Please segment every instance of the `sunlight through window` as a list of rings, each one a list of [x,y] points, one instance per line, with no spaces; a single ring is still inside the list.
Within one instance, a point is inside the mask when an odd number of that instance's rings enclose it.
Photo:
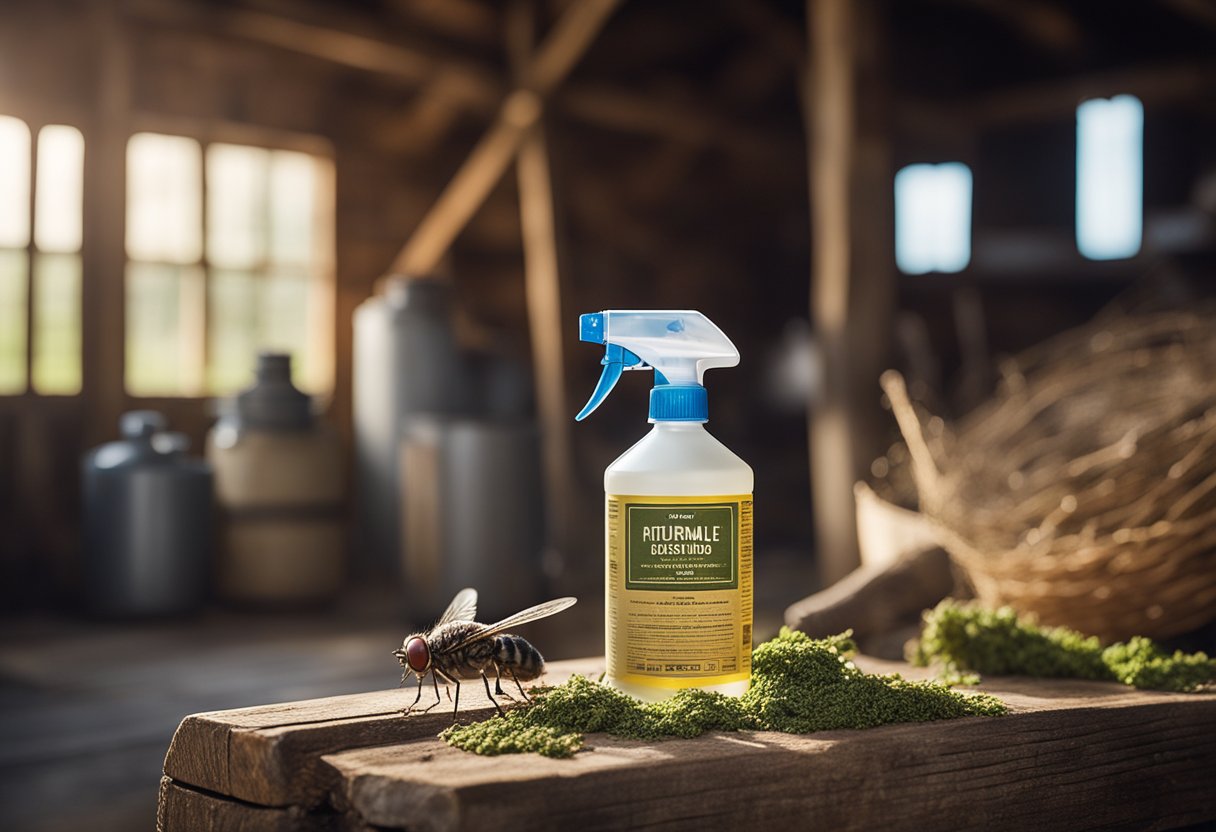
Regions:
[[[970,169],[962,163],[953,162],[938,164],[914,164],[901,169],[895,176],[895,243],[897,267],[908,275],[935,272],[952,273],[962,271],[970,261],[971,235],[972,175]]]
[[[0,116],[0,248],[25,248],[29,243],[30,147],[30,130],[22,120],[6,116]]]
[[[129,257],[137,260],[184,264],[196,262],[202,255],[202,155],[199,143],[191,138],[145,133],[131,136],[127,152],[127,215],[126,248]]]
[[[73,253],[80,250],[82,235],[82,195],[84,140],[80,131],[73,127],[62,125],[48,125],[39,132],[37,162],[34,235],[37,248],[43,252]]]
[[[0,395],[22,393],[26,386],[26,365],[28,260],[30,196],[30,132],[28,126],[16,117],[0,116]]]
[[[129,214],[127,290],[127,389],[135,395],[228,395],[249,383],[258,351],[273,350],[292,353],[295,382],[303,389],[323,393],[332,382],[332,336],[328,336],[332,312],[332,164],[328,159],[300,152],[225,143],[208,144],[204,153],[196,141],[177,137],[144,134],[133,137],[129,146]]]
[[[1096,260],[1130,258],[1140,251],[1143,217],[1143,106],[1135,96],[1119,95],[1108,100],[1096,99],[1084,102],[1077,108],[1077,159],[1076,232],[1077,246],[1083,256]]]
[[[64,125],[47,125],[38,134],[34,213],[34,239],[37,252],[33,263],[34,303],[33,315],[34,329],[31,380],[33,388],[41,394],[70,395],[80,392],[82,379],[81,307],[83,188],[84,137],[77,128]]]

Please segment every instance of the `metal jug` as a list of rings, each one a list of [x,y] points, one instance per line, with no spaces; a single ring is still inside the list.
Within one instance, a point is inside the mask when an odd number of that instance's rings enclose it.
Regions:
[[[165,417],[155,411],[131,411],[120,419],[121,440],[104,444],[86,454],[83,461],[83,509],[84,597],[92,611],[115,615],[160,615],[182,613],[197,609],[205,601],[210,581],[212,525],[212,471],[204,461],[185,455],[189,442],[183,434],[165,433]]]
[[[255,384],[238,395],[208,437],[206,453],[215,470],[217,499],[221,512],[217,589],[224,599],[245,605],[278,606],[316,603],[332,599],[340,589],[345,573],[345,528],[343,515],[346,479],[340,439],[336,433],[312,415],[311,398],[291,385],[290,355],[263,352],[258,358]]]
[[[470,410],[474,389],[451,327],[448,287],[438,280],[395,276],[386,280],[384,292],[363,302],[354,314],[353,397],[357,512],[355,566],[362,574],[399,575],[401,570],[400,476],[397,461],[397,445],[401,426],[416,414],[456,414]]]

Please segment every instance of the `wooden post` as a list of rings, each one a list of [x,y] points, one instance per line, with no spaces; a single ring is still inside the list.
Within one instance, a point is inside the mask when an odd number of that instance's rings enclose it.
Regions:
[[[517,158],[517,168],[525,269],[525,286],[542,451],[549,559],[557,558],[558,566],[571,543],[570,528],[574,507],[573,498],[575,482],[570,441],[570,413],[567,406],[564,369],[563,330],[556,215],[548,152],[543,122],[538,122],[526,133]],[[510,6],[507,30],[509,53],[518,83],[522,84],[534,43],[535,5],[527,0],[520,0]]]
[[[100,58],[97,76],[97,107],[91,112],[87,136],[83,212],[84,230],[82,300],[82,397],[84,401],[86,442],[92,446],[115,435],[118,417],[126,404],[124,381],[125,339],[125,235],[126,147],[130,122],[131,62],[127,34],[114,3],[105,3],[94,6]]]
[[[853,486],[880,451],[884,432],[878,378],[887,363],[887,347],[894,305],[893,185],[882,68],[881,5],[875,0],[808,0],[809,74],[803,86],[809,143],[812,243],[811,315],[824,359],[824,387],[809,416],[810,463],[820,577],[825,585],[839,580],[859,564]]]
[[[497,183],[514,157],[525,137],[540,118],[545,99],[566,77],[597,35],[620,0],[582,0],[569,6],[522,73],[523,83],[505,98],[494,124],[478,143],[411,236],[394,263],[394,271],[406,274],[424,274],[433,270],[455,239]]]

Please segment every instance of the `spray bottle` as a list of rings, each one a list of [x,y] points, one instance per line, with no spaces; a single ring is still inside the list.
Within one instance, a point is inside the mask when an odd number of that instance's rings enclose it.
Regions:
[[[592,396],[576,419],[582,421],[601,404],[626,370],[653,370],[655,383],[650,395],[650,432],[608,467],[604,478],[606,497],[606,682],[644,701],[658,701],[690,686],[739,696],[746,691],[750,674],[752,626],[752,507],[753,473],[750,467],[702,427],[708,418],[707,392],[702,383],[706,369],[737,366],[740,354],[723,332],[697,311],[613,310],[580,316],[580,340],[606,345],[602,376]]]

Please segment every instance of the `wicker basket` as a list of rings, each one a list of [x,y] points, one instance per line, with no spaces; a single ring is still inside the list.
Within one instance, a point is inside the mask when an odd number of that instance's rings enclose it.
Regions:
[[[982,603],[1034,613],[1044,623],[1066,625],[1111,641],[1139,634],[1163,638],[1195,629],[1216,618],[1216,322],[1199,312],[1112,317],[1070,331],[1006,363],[996,396],[951,429],[940,419],[916,411],[897,372],[885,373],[882,382],[910,451],[922,512],[932,521],[943,544],[968,575]]]

